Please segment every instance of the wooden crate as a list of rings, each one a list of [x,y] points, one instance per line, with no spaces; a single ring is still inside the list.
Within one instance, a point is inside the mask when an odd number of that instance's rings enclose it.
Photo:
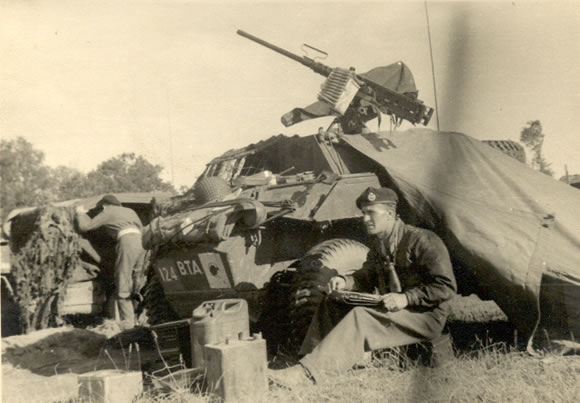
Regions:
[[[72,284],[67,287],[66,293],[60,309],[60,314],[74,314],[78,313],[87,314],[99,314],[104,312],[106,298],[104,290],[98,281],[87,281]]]

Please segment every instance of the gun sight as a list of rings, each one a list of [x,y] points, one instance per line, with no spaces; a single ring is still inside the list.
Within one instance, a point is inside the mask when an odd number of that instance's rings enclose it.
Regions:
[[[293,53],[246,32],[242,30],[237,30],[237,34],[246,38],[261,45],[287,57],[304,65],[305,66],[310,68],[317,73],[327,77],[331,74],[332,68],[307,57],[297,55]]]

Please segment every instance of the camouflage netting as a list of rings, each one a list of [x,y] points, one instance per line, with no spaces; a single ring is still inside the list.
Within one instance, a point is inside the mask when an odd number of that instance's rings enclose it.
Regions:
[[[13,280],[14,298],[20,309],[21,330],[26,333],[51,326],[58,325],[60,320],[59,307],[63,300],[66,288],[75,268],[80,265],[80,256],[79,235],[75,232],[73,224],[74,212],[72,208],[46,206],[36,209],[31,213],[15,219],[12,225],[13,236],[11,240],[12,253],[11,272]]]

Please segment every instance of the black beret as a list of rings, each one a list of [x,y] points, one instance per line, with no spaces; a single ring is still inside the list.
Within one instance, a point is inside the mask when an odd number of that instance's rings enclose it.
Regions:
[[[369,187],[357,198],[356,202],[356,206],[360,209],[365,206],[369,205],[378,204],[387,204],[395,206],[398,202],[398,196],[392,189],[388,188],[377,188]]]
[[[121,202],[113,195],[105,195],[97,204],[97,206],[101,207],[102,206],[105,204],[120,206],[121,206]]]

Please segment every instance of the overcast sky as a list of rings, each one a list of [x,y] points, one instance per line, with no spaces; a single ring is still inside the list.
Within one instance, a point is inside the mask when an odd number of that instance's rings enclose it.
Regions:
[[[0,0],[0,134],[3,140],[23,136],[46,155],[46,161],[50,166],[65,165],[87,172],[103,161],[124,152],[134,152],[165,168],[164,177],[177,185],[191,185],[209,160],[223,152],[282,133],[306,135],[331,122],[327,119],[284,128],[279,117],[293,108],[313,102],[324,79],[303,67],[235,34],[239,28],[301,55],[302,42],[329,52],[326,62],[329,66],[354,67],[360,72],[402,60],[412,69],[421,98],[427,105],[435,107],[424,2],[259,2],[255,1],[211,2],[164,0],[136,1],[18,1]],[[530,120],[541,120],[546,135],[544,154],[560,178],[567,163],[570,174],[580,173],[580,2],[428,2],[432,38],[441,130],[459,131],[479,139],[518,139],[522,127]],[[428,127],[436,129],[435,116]]]

